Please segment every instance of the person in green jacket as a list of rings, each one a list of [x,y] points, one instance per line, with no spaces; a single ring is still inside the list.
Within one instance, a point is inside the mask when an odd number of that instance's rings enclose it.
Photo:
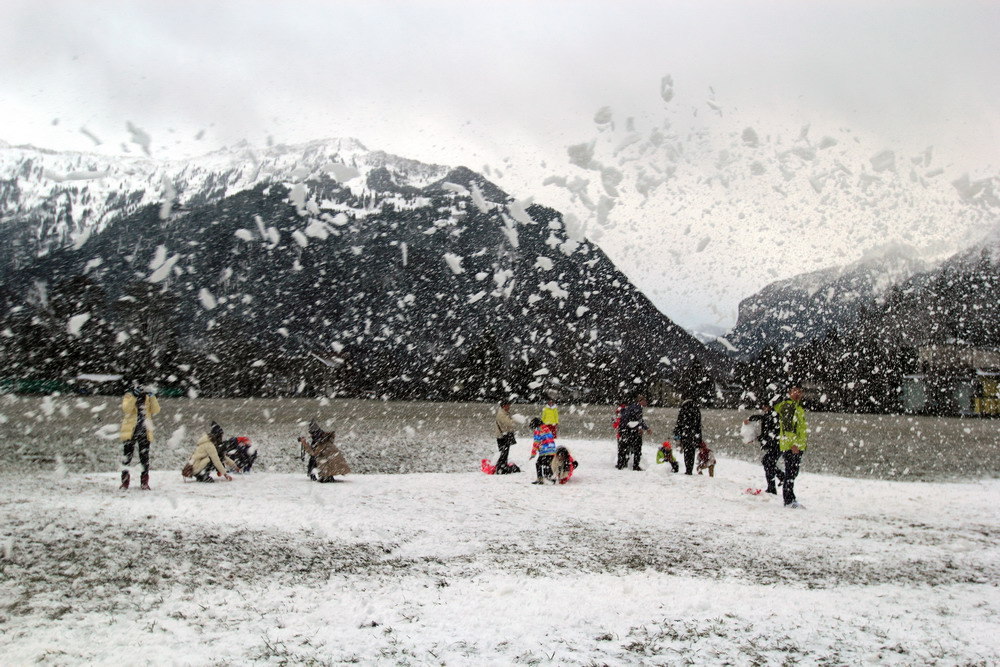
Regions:
[[[783,485],[783,498],[785,507],[798,508],[803,507],[797,502],[794,491],[794,481],[799,472],[803,453],[806,451],[808,433],[805,410],[801,403],[804,393],[800,386],[792,386],[788,393],[788,399],[777,404],[774,408],[778,418],[779,428],[779,448],[782,453],[785,469]]]
[[[541,415],[541,422],[550,426],[553,437],[558,437],[559,415],[558,408],[554,399],[550,397],[547,400],[547,404],[542,408]]]

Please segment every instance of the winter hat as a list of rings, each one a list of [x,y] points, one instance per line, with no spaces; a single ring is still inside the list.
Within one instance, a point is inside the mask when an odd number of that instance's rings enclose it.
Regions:
[[[217,422],[213,421],[212,420],[209,433],[210,437],[214,442],[219,443],[221,442],[224,434],[223,429]]]
[[[664,441],[662,444],[662,448],[666,450],[670,450],[672,447],[670,441]]]
[[[539,428],[542,424],[542,422],[540,418],[534,417],[529,423],[530,428],[534,429]]]
[[[314,440],[318,440],[327,434],[325,432],[320,426],[316,420],[311,420],[308,427],[309,433]]]

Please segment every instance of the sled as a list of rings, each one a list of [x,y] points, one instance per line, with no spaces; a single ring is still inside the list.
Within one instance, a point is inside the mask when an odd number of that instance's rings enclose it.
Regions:
[[[486,459],[481,459],[481,469],[483,473],[490,475],[496,475],[520,473],[521,469],[517,464],[509,462],[504,470],[498,470],[496,466],[492,464],[490,460]]]

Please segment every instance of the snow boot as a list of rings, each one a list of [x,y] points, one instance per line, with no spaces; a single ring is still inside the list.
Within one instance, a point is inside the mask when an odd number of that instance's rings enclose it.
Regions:
[[[121,484],[119,488],[122,490],[126,490],[129,488],[130,480],[130,475],[129,471],[121,471]]]
[[[140,483],[141,481],[140,488],[142,490],[151,490],[151,487],[149,485],[149,472],[143,472],[140,476]]]
[[[777,495],[776,485],[772,482],[767,486],[766,493]]]

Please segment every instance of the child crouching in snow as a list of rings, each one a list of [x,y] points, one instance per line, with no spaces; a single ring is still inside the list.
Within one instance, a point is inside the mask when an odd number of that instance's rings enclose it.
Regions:
[[[657,464],[668,462],[671,464],[672,470],[676,474],[679,470],[679,464],[673,452],[671,444],[668,440],[662,443],[662,444],[657,453],[656,460]]]
[[[706,442],[702,441],[698,450],[697,467],[698,474],[701,475],[703,469],[708,469],[710,477],[714,477],[714,470],[716,463],[716,459],[711,449],[709,449]]]
[[[556,481],[560,484],[565,484],[573,474],[578,464],[565,446],[558,446],[556,449],[550,465]]]
[[[553,475],[551,464],[556,451],[555,439],[549,426],[542,423],[541,419],[535,417],[529,424],[533,431],[533,446],[530,459],[537,455],[536,469],[537,479],[533,484],[541,484],[547,479],[551,479]]]

